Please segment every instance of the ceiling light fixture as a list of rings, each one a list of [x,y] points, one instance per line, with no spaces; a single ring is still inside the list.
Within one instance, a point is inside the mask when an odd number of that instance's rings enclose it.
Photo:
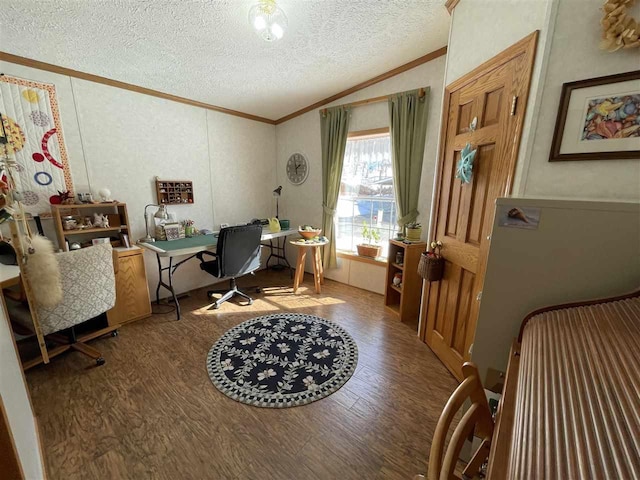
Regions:
[[[288,25],[288,20],[283,10],[278,7],[275,0],[259,0],[259,2],[252,7],[249,12],[249,22],[259,36],[264,40],[270,42],[278,40],[282,38]]]

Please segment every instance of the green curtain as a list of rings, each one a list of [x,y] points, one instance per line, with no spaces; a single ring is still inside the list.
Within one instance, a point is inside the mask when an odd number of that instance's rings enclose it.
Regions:
[[[336,235],[334,221],[341,181],[344,157],[347,141],[350,112],[350,108],[341,106],[320,110],[322,155],[323,216],[323,232],[330,242],[323,250],[324,267],[331,268],[337,266],[336,253]]]
[[[419,213],[417,209],[424,152],[427,121],[429,87],[424,89],[424,95],[420,97],[419,90],[415,90],[391,95],[388,100],[390,120],[390,132],[392,156],[394,186],[398,212],[398,223],[401,227],[416,220]]]

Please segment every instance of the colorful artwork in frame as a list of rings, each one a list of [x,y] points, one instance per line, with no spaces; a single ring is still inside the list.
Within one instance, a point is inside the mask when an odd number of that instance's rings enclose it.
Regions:
[[[51,212],[51,198],[58,198],[61,191],[73,196],[73,187],[63,135],[56,93],[54,85],[4,75],[0,75],[0,156],[7,156],[16,162],[17,168],[13,175],[16,190],[21,196],[21,201],[26,212],[36,215]]]
[[[640,137],[640,93],[615,97],[590,99],[587,104],[584,121],[582,140],[603,140],[615,138],[621,138]]]
[[[583,160],[640,159],[640,70],[625,73],[567,83],[563,85],[560,103],[549,161]]]

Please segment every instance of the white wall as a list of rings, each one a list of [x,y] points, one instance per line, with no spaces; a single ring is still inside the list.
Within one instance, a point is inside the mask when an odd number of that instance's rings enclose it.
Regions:
[[[127,203],[133,240],[143,237],[145,230],[143,212],[145,204],[156,203],[154,178],[193,180],[195,204],[168,207],[179,219],[192,218],[198,228],[218,229],[220,223],[237,223],[272,215],[272,191],[276,182],[274,168],[276,147],[274,126],[104,85],[0,61],[0,71],[9,75],[55,84],[60,106],[60,112],[73,180],[76,192],[92,191],[96,199],[99,188],[108,187],[114,198]],[[177,271],[175,279],[178,291],[185,291],[212,283],[214,278],[199,270],[197,261],[186,264]],[[146,252],[147,274],[151,291],[155,291],[157,268],[155,258]],[[45,222],[45,231],[53,232],[50,220]]]
[[[533,146],[534,138],[532,132],[541,98],[541,80],[546,66],[545,51],[549,49],[551,32],[548,26],[554,14],[554,0],[463,0],[456,7],[453,13],[450,33],[446,75],[446,86],[493,57],[536,30],[540,30],[537,51],[532,76],[526,115],[524,121],[519,156],[514,183],[514,192],[519,191],[524,170],[521,159],[525,157]]]
[[[43,459],[41,455],[36,423],[27,388],[22,372],[22,367],[15,350],[13,340],[13,335],[8,323],[4,299],[0,297],[0,395],[6,411],[16,448],[25,477],[30,480],[34,480],[44,478],[43,471]]]
[[[640,199],[640,163],[636,160],[572,162],[548,162],[562,84],[567,82],[634,70],[640,68],[640,55],[637,49],[608,53],[598,49],[602,0],[473,0],[460,2],[454,10],[451,27],[446,74],[447,85],[535,30],[540,32],[513,191],[513,196],[634,201]],[[640,3],[629,12],[637,18],[640,14]]]
[[[530,156],[522,159],[521,168],[528,170],[518,195],[528,197],[553,197],[632,201],[640,201],[640,160],[619,160],[564,162],[548,162],[550,147],[553,135],[562,84],[568,82],[640,69],[640,49],[621,50],[614,53],[599,50],[601,7],[603,2],[599,0],[561,0],[558,5],[551,47],[543,89],[541,93],[542,101],[534,134],[534,140]],[[640,18],[640,3],[631,12],[636,18]]]
[[[320,225],[322,221],[322,190],[320,125],[319,108],[276,126],[277,148],[277,180],[284,187],[280,205],[280,218],[291,220],[291,225],[309,224]],[[418,209],[420,213],[418,220],[424,224],[423,234],[426,238],[426,226],[429,222],[441,111],[445,57],[441,57],[327,105],[332,106],[428,86],[431,87],[425,152]],[[339,258],[339,268],[324,271],[327,277],[379,293],[383,293],[385,268],[363,263],[356,265],[351,261]],[[355,131],[389,126],[387,102],[353,108],[349,131]],[[293,186],[286,179],[286,161],[293,152],[304,152],[310,163],[310,176],[302,186]]]

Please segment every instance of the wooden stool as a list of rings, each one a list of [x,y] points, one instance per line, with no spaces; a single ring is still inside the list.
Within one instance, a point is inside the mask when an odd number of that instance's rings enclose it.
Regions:
[[[324,282],[323,266],[321,252],[319,247],[329,244],[329,241],[313,243],[301,243],[297,241],[290,241],[290,243],[298,248],[298,252],[296,268],[294,279],[293,291],[296,293],[299,286],[303,281],[305,271],[304,270],[307,252],[310,248],[313,260],[313,268],[315,288],[316,293],[321,293],[321,286]]]

